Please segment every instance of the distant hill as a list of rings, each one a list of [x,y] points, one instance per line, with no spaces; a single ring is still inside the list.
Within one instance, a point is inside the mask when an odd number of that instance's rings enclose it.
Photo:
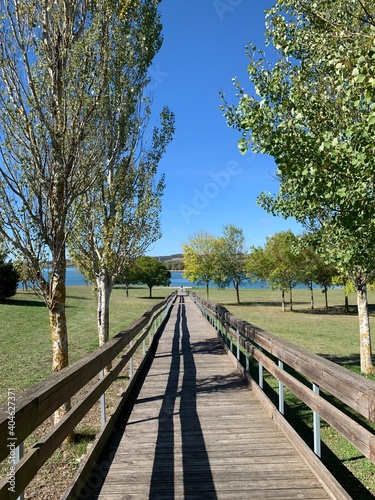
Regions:
[[[172,271],[182,271],[183,269],[183,254],[171,254],[173,255],[166,256],[162,256],[154,257],[158,260],[164,263],[164,264],[167,268],[168,269]]]
[[[162,262],[169,261],[183,261],[183,254],[171,254],[173,255],[165,256],[160,256],[154,257],[158,260]]]

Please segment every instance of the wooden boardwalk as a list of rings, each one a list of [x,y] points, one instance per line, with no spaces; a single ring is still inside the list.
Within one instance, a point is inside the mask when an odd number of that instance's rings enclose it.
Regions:
[[[310,470],[239,376],[231,361],[222,348],[215,332],[201,314],[190,298],[179,295],[159,341],[155,355],[146,370],[146,376],[135,392],[131,411],[124,415],[121,423],[82,493],[81,499],[123,500],[134,499],[184,499],[188,500],[225,499],[325,499],[330,498]]]

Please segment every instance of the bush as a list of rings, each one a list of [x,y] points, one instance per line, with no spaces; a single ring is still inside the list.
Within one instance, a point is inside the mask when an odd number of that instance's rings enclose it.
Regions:
[[[8,298],[14,296],[16,293],[19,280],[19,273],[11,262],[5,262],[2,258],[0,261],[0,302],[2,302]]]

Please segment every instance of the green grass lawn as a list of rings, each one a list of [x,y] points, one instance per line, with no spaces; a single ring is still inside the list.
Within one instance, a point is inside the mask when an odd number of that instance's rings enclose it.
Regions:
[[[0,305],[0,403],[6,400],[8,388],[14,388],[18,392],[48,377],[51,373],[51,335],[49,325],[48,311],[43,302],[31,292],[19,291],[15,297]],[[98,338],[96,322],[96,298],[90,286],[69,286],[67,290],[67,319],[69,343],[70,363],[75,361],[96,349],[98,345]],[[153,288],[153,299],[148,298],[148,288],[139,287],[130,289],[128,298],[124,289],[115,288],[111,296],[110,311],[110,330],[112,336],[128,326],[141,316],[144,312],[173,291],[167,288]]]
[[[356,308],[356,297],[354,293],[349,297],[350,313],[343,313],[344,295],[341,289],[328,290],[328,312],[325,308],[324,296],[320,290],[314,290],[315,309],[310,311],[310,298],[309,291],[302,289],[293,290],[293,311],[289,311],[289,302],[284,313],[281,309],[281,292],[267,289],[241,289],[240,294],[241,303],[237,304],[234,290],[225,290],[211,289],[209,293],[209,299],[213,302],[222,304],[235,315],[263,329],[310,351],[333,359],[343,365],[359,370],[359,335],[358,318]],[[375,303],[375,292],[369,292],[369,304]],[[375,317],[375,309],[370,305],[370,316]],[[205,294],[200,289],[192,289],[195,291],[205,298]],[[375,338],[373,333],[374,354],[375,352]]]

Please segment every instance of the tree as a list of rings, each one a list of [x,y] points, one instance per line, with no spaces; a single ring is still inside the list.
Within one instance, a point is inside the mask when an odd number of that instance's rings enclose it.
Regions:
[[[80,0],[46,1],[42,4],[23,0],[3,0],[3,16],[0,28],[0,108],[1,151],[3,164],[0,168],[0,232],[23,257],[34,276],[33,282],[48,307],[52,336],[52,371],[58,371],[68,365],[68,339],[65,306],[66,290],[66,242],[75,222],[72,210],[73,202],[97,180],[93,166],[101,163],[104,154],[102,138],[97,132],[98,110],[103,108],[107,98],[108,78],[112,69],[115,27],[126,27],[133,10],[129,2],[84,2]],[[44,263],[47,259],[52,261],[50,279],[45,279],[42,272]],[[55,416],[56,420],[70,408],[68,403]],[[122,63],[119,58],[119,72]]]
[[[138,283],[147,285],[149,289],[149,297],[152,298],[152,288],[155,286],[170,286],[171,274],[164,264],[156,259],[148,256],[142,256],[137,259],[135,263],[135,267],[134,272]]]
[[[314,281],[316,276],[317,268],[321,259],[316,251],[312,245],[308,241],[308,235],[304,235],[302,238],[303,242],[300,242],[301,248],[300,252],[301,264],[301,269],[300,282],[306,285],[310,291],[310,309],[313,310],[314,308],[314,287],[313,289]]]
[[[76,224],[69,241],[70,253],[87,279],[96,283],[98,301],[97,318],[99,345],[103,345],[109,338],[109,302],[115,280],[123,268],[145,252],[150,245],[161,237],[159,216],[164,185],[164,176],[156,179],[158,165],[174,132],[174,116],[166,107],[161,113],[161,128],[148,129],[151,112],[150,103],[144,93],[149,82],[148,69],[162,42],[157,0],[141,0],[123,8],[121,20],[113,26],[113,42],[105,95],[95,115],[97,133],[102,137],[103,155],[97,162],[95,175],[98,179],[76,202]],[[147,135],[151,135],[150,144],[146,139]]]
[[[215,237],[207,232],[201,231],[190,237],[182,246],[184,267],[183,276],[190,281],[206,285],[206,298],[209,299],[209,282],[217,280],[218,270],[218,262],[217,241]]]
[[[6,262],[4,254],[0,254],[0,302],[2,302],[16,294],[18,284],[19,280],[19,274],[16,268],[11,261]]]
[[[274,234],[273,236],[267,238],[264,250],[269,263],[269,271],[267,280],[271,285],[273,289],[279,288],[282,293],[282,308],[285,312],[285,291],[289,291],[290,299],[290,310],[294,309],[293,308],[292,291],[299,281],[300,271],[300,259],[297,250],[297,237],[289,230]]]
[[[125,285],[126,290],[126,294],[127,298],[129,295],[129,286],[133,284],[137,284],[138,283],[136,274],[135,269],[134,262],[130,263],[127,263],[124,267],[121,272],[118,276],[115,283]]]
[[[337,274],[337,268],[330,264],[326,264],[322,258],[319,262],[315,272],[314,280],[316,284],[321,286],[325,297],[325,305],[327,311],[328,309],[328,288],[334,286],[334,279]]]
[[[219,286],[224,287],[232,283],[236,291],[237,303],[240,303],[239,288],[241,284],[247,279],[245,268],[245,258],[246,252],[245,245],[245,241],[242,229],[238,228],[231,224],[223,226],[223,236],[218,247],[218,254],[219,276],[216,281]]]
[[[314,246],[315,235],[305,233],[298,240],[300,268],[300,274],[299,281],[304,284],[306,284],[310,291],[311,300],[310,305],[311,309],[314,309],[314,302],[313,287],[314,283],[318,285],[322,286],[325,297],[326,309],[328,309],[328,288],[334,285],[334,278],[337,276],[338,272],[337,268],[331,264],[327,264],[327,260],[324,255],[320,254]]]
[[[272,269],[272,262],[269,257],[266,253],[263,247],[259,246],[258,247],[252,246],[249,254],[246,259],[245,269],[246,269],[248,279],[253,282],[262,281],[267,281]]]
[[[267,43],[276,49],[277,61],[272,64],[253,46],[249,46],[249,74],[258,96],[251,97],[236,83],[239,94],[239,106],[224,105],[229,126],[235,126],[244,133],[238,144],[244,153],[250,146],[254,151],[269,154],[275,158],[280,186],[278,195],[263,194],[258,201],[271,213],[294,217],[308,229],[318,231],[321,247],[331,262],[355,278],[360,327],[361,370],[366,373],[373,371],[367,305],[366,284],[375,272],[373,259],[369,250],[375,246],[375,206],[373,192],[375,172],[373,166],[374,144],[372,130],[375,120],[373,83],[375,74],[373,35],[375,14],[373,2],[362,0],[317,1],[313,3],[302,0],[278,0],[275,6],[267,12],[266,37]]]

